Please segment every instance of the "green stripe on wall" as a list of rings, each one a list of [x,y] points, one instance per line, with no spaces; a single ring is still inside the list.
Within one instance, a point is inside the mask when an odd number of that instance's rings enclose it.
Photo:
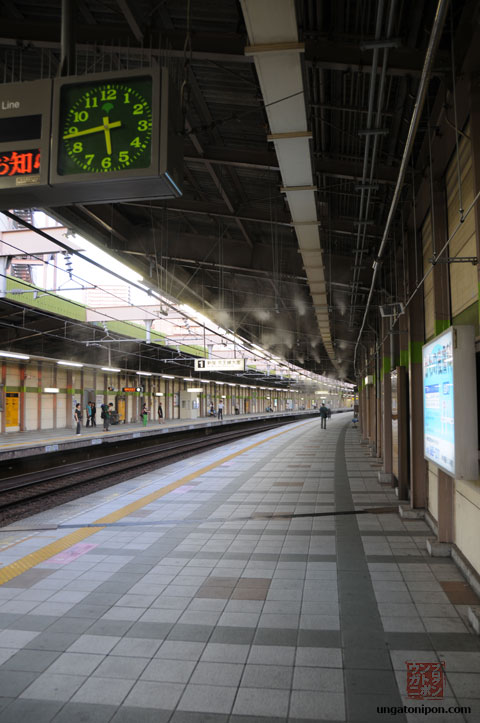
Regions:
[[[409,354],[410,360],[412,364],[422,363],[422,349],[423,345],[422,342],[414,341],[409,341]]]
[[[435,322],[435,335],[438,335],[450,327],[451,323],[449,320],[445,319],[436,319]]]
[[[409,359],[409,350],[407,349],[403,349],[401,350],[400,351],[400,363],[399,365],[403,367],[408,367]]]

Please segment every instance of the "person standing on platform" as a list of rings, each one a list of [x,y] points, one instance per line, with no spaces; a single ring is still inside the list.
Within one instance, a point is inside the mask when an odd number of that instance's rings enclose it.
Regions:
[[[143,426],[146,427],[147,425],[149,411],[147,407],[146,402],[143,406],[141,414],[142,418]]]
[[[93,404],[89,401],[87,404],[86,409],[86,425],[87,429],[90,425],[91,423],[91,404]]]
[[[326,422],[328,415],[328,409],[323,402],[319,410],[321,418],[321,427],[322,429],[326,429]]]
[[[90,402],[91,408],[91,425],[92,427],[96,427],[96,406],[95,402]]]
[[[224,405],[222,401],[220,401],[218,405],[218,419],[222,419],[223,421],[223,411]]]
[[[110,421],[109,406],[105,403],[101,405],[101,417],[103,420],[103,431],[109,431],[109,423]]]
[[[158,420],[160,424],[163,422],[163,417],[164,417],[162,404],[163,403],[159,402],[158,409]]]
[[[74,419],[76,423],[76,434],[80,434],[81,432],[81,427],[83,415],[80,403],[77,403],[75,408],[74,415]]]

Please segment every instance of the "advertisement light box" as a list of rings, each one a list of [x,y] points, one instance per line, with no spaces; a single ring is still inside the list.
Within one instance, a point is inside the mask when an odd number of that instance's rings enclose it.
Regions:
[[[478,451],[475,343],[474,328],[470,326],[456,326],[449,329],[424,346],[422,351],[424,430],[424,456],[453,477],[459,479],[478,480]]]

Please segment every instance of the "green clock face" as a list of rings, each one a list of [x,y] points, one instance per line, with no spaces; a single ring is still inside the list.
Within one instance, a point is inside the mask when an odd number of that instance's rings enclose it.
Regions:
[[[62,175],[91,173],[102,174],[132,169],[148,168],[151,163],[152,115],[152,77],[146,76],[107,81],[66,85],[61,88],[58,151],[58,173]]]

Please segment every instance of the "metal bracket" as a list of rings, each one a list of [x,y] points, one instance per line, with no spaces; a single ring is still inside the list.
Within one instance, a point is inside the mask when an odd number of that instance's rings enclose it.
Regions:
[[[471,263],[475,266],[478,265],[478,257],[436,257],[434,256],[428,260],[433,265],[440,263]]]

